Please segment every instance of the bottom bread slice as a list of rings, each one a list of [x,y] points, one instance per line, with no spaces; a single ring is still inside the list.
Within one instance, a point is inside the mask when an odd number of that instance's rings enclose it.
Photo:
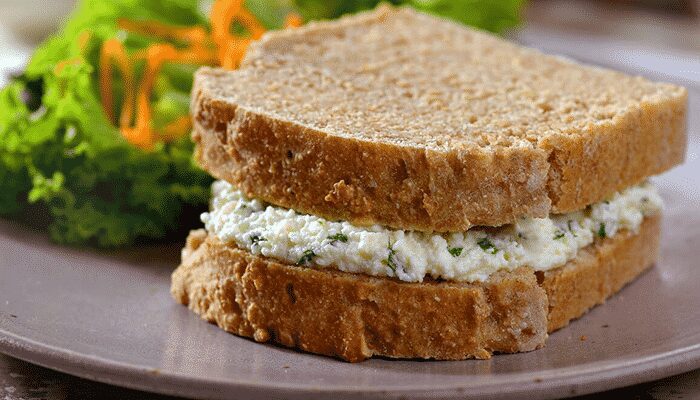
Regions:
[[[602,303],[652,264],[656,258],[660,231],[660,216],[646,218],[637,233],[620,232],[613,237],[600,240],[579,252],[577,258],[558,268],[545,272],[535,272],[528,268],[494,274],[484,283],[464,283],[437,281],[407,283],[393,279],[282,264],[223,243],[203,230],[191,232],[182,256],[182,263],[173,274],[171,292],[174,298],[205,319],[232,333],[262,342],[270,341],[314,353],[338,357],[348,361],[360,361],[374,355],[401,358],[428,358],[450,360],[472,358],[489,358],[494,352],[507,353],[530,351],[544,346],[548,332],[561,328],[594,306]]]

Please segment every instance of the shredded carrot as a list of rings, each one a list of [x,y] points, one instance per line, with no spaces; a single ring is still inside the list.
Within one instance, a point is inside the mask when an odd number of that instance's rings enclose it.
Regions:
[[[88,44],[91,37],[91,31],[82,31],[78,36],[77,42],[80,55],[69,59],[63,60],[58,62],[54,68],[54,74],[60,74],[64,68],[70,65],[76,65],[81,63],[84,59],[84,55]]]
[[[153,21],[138,22],[122,19],[118,20],[118,26],[124,30],[171,41],[178,41],[186,46],[179,49],[170,44],[159,43],[151,45],[145,49],[129,56],[119,40],[111,39],[104,42],[100,55],[100,92],[102,104],[106,114],[111,121],[115,121],[113,91],[113,65],[117,66],[124,81],[125,94],[118,125],[124,138],[134,145],[147,150],[152,148],[157,141],[172,141],[187,133],[191,129],[192,123],[190,116],[181,116],[156,132],[152,126],[151,96],[156,78],[164,63],[170,62],[218,65],[227,69],[234,69],[239,66],[251,41],[259,39],[266,30],[256,17],[244,7],[243,0],[217,0],[213,5],[210,17],[211,25],[210,34],[203,27],[176,27]],[[138,60],[145,60],[145,70],[138,90],[135,85],[133,63]],[[300,16],[290,13],[285,20],[285,27],[297,27],[303,24]],[[238,22],[247,32],[248,36],[238,35],[231,33],[232,24]]]
[[[145,71],[136,96],[136,111],[135,126],[132,128],[122,128],[122,132],[125,137],[134,144],[145,149],[151,149],[156,140],[156,135],[151,126],[152,114],[150,99],[157,74],[160,69],[165,62],[177,59],[178,54],[176,49],[172,45],[166,44],[155,44],[148,47],[147,54]]]
[[[252,39],[257,40],[264,34],[266,30],[253,14],[245,8],[241,8],[239,12],[235,17],[234,20],[240,22],[246,29],[251,35]]]
[[[218,57],[217,53],[209,49],[197,47],[188,48],[177,50],[177,57],[173,61],[190,64],[216,65],[218,62]],[[132,58],[139,61],[148,59],[148,48],[132,53]]]
[[[176,140],[186,134],[191,130],[192,126],[192,121],[190,116],[181,116],[171,122],[162,129],[162,139],[167,141],[171,141]]]
[[[135,32],[147,36],[157,37],[163,39],[180,40],[189,44],[204,43],[208,35],[206,31],[203,27],[176,27],[168,25],[155,21],[146,21],[140,22],[123,19],[118,19],[118,27],[126,31]]]
[[[232,56],[231,43],[234,38],[230,31],[232,22],[236,15],[242,7],[242,0],[219,0],[213,5],[210,18],[212,30],[212,39],[217,46],[218,52],[219,64],[223,67],[229,69],[232,63],[227,61]]]
[[[57,63],[55,67],[54,68],[54,73],[56,74],[60,74],[63,70],[63,69],[69,65],[74,65],[78,64],[83,61],[81,57],[74,57],[74,58],[63,60]]]
[[[233,69],[239,66],[244,56],[251,39],[255,40],[260,38],[264,34],[265,29],[255,16],[243,7],[242,0],[218,0],[214,5],[210,16],[212,28],[212,39],[218,48],[219,60],[219,65],[226,69]],[[238,21],[248,32],[251,38],[237,36],[231,33],[231,24]]]
[[[210,16],[211,26],[212,31],[211,32],[212,38],[217,45],[221,45],[222,41],[223,41],[230,37],[231,23],[242,7],[243,0],[219,0],[214,3]]]
[[[292,12],[285,17],[285,22],[284,24],[285,28],[295,28],[299,27],[303,25],[303,21],[300,15],[296,13]]]
[[[221,66],[225,69],[234,69],[238,68],[252,39],[246,38],[236,38],[234,37],[229,40],[224,50],[221,61]]]
[[[84,54],[86,49],[89,42],[92,37],[92,33],[90,31],[86,30],[82,32],[81,32],[78,37],[78,44],[81,54]]]
[[[178,40],[187,44],[188,48],[177,50],[181,55],[180,59],[184,62],[191,63],[211,64],[217,61],[215,50],[211,48],[210,43],[209,35],[203,27],[174,27],[154,21],[138,22],[122,19],[118,21],[118,26],[122,29],[133,32],[136,32],[144,35],[157,37],[166,40]],[[146,59],[147,48],[134,54],[134,58],[139,59]]]
[[[124,82],[124,99],[118,124],[122,128],[127,127],[131,121],[133,112],[134,92],[135,88],[134,83],[134,75],[132,65],[122,44],[118,39],[109,39],[104,42],[100,54],[99,64],[100,68],[99,85],[102,105],[106,114],[111,121],[115,122],[113,96],[113,62],[117,65],[120,73]]]

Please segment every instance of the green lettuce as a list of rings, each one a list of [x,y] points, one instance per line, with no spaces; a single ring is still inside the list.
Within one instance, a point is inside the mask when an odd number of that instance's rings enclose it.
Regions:
[[[525,0],[390,0],[382,2],[398,5],[408,5],[425,12],[452,19],[471,26],[497,33],[501,33],[507,29],[516,26],[520,20],[520,12]],[[297,0],[293,2],[295,7],[305,20],[328,19],[334,18],[347,13],[352,13],[372,8],[383,1],[377,0],[357,0],[353,1],[339,0]]]
[[[47,227],[52,239],[60,243],[96,245],[102,247],[124,246],[147,240],[161,239],[195,225],[199,212],[206,208],[211,178],[194,164],[192,157],[193,145],[187,136],[168,144],[159,143],[152,151],[144,151],[130,145],[107,119],[100,104],[96,72],[101,42],[118,34],[117,19],[156,20],[184,25],[205,24],[206,20],[194,1],[116,1],[84,0],[62,31],[37,49],[23,75],[14,79],[0,94],[0,214],[18,217],[36,225]],[[193,67],[169,66],[160,76],[155,89],[154,108],[156,122],[170,120],[173,114],[186,115]],[[128,50],[137,50],[151,43],[152,39],[131,35],[124,40]],[[78,38],[84,31],[90,31],[90,38],[82,52],[78,45]],[[60,68],[55,68],[62,60],[77,60]]]

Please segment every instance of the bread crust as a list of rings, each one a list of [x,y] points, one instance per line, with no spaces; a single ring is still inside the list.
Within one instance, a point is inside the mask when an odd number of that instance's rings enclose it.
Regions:
[[[529,351],[542,347],[549,332],[562,327],[611,295],[653,263],[657,253],[660,217],[651,217],[643,223],[638,234],[622,232],[613,238],[601,240],[580,252],[580,256],[562,267],[537,275],[529,268],[497,273],[484,283],[435,282],[407,283],[392,279],[281,264],[222,243],[202,230],[192,232],[183,251],[182,263],[172,275],[172,296],[205,319],[232,333],[262,342],[269,341],[310,352],[332,356],[353,362],[375,356],[453,360],[472,358],[489,358],[492,353],[509,353]]]
[[[338,137],[286,122],[275,121],[231,104],[202,100],[197,105],[193,139],[197,146],[196,159],[202,167],[215,177],[234,184],[250,197],[262,199],[273,204],[333,220],[346,220],[358,225],[379,224],[399,229],[429,232],[463,231],[474,225],[496,226],[513,222],[517,217],[526,215],[542,217],[547,216],[552,206],[546,191],[549,170],[546,153],[502,149],[487,155],[475,149],[444,153],[428,150]],[[228,121],[225,130],[208,129],[210,118]],[[195,99],[200,96],[195,89]]]
[[[562,267],[539,274],[538,278],[547,294],[548,302],[548,331],[552,332],[568,325],[570,321],[583,315],[594,306],[600,305],[651,266],[657,259],[660,240],[661,215],[647,217],[636,234],[629,232],[620,232],[612,238],[597,241],[594,245],[588,247],[579,253],[576,259]]]
[[[517,61],[524,64],[545,65],[553,71],[566,70],[571,74],[560,79],[573,83],[591,74],[591,79],[623,80],[629,83],[630,102],[611,111],[604,104],[615,95],[600,90],[590,94],[591,104],[575,104],[565,106],[586,116],[550,129],[546,123],[537,128],[548,131],[512,145],[491,145],[492,137],[482,138],[485,144],[476,144],[479,134],[456,126],[445,126],[446,132],[456,131],[470,141],[453,146],[408,145],[386,140],[379,131],[375,140],[348,132],[338,132],[288,117],[281,117],[279,110],[287,97],[262,84],[254,90],[247,87],[267,72],[283,68],[274,63],[280,48],[290,50],[292,44],[353,29],[355,25],[372,26],[392,14],[408,20],[429,18],[414,13],[384,8],[373,14],[365,14],[336,22],[317,24],[292,32],[279,32],[267,36],[252,46],[243,68],[235,72],[204,68],[196,73],[192,99],[194,135],[199,163],[214,176],[238,186],[249,196],[302,212],[364,225],[378,224],[398,229],[443,232],[463,231],[475,225],[497,226],[513,222],[521,216],[545,217],[550,214],[576,211],[683,162],[685,150],[687,90],[670,85],[658,84],[591,67],[572,66],[533,51],[518,49]],[[247,90],[266,92],[265,99],[279,99],[279,104],[261,103],[259,98],[242,100],[236,95]],[[517,47],[473,32],[474,42],[488,42],[492,49]],[[503,133],[503,141],[517,138],[504,133],[515,127],[501,121],[481,129]],[[440,20],[429,20],[436,31],[453,33],[466,30]],[[558,122],[573,116],[562,111],[549,110]],[[285,63],[303,68],[309,60],[284,59]],[[523,118],[523,123],[535,124],[539,114]],[[347,93],[336,87],[339,103]],[[557,93],[556,98],[572,97],[572,93]],[[284,86],[286,82],[273,82],[268,86]],[[504,100],[503,109],[516,106]],[[231,94],[224,88],[237,84]],[[369,108],[346,112],[360,111],[372,114]],[[479,119],[488,119],[488,115],[478,115]]]

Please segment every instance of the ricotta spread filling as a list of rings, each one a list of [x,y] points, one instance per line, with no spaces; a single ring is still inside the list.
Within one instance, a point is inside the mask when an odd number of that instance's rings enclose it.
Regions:
[[[612,237],[622,230],[637,232],[644,218],[661,211],[662,201],[655,187],[648,183],[632,187],[616,194],[606,201],[594,204],[580,211],[541,218],[519,218],[516,223],[494,228],[475,227],[464,232],[450,233],[428,233],[413,231],[396,230],[377,225],[362,227],[343,221],[331,221],[317,216],[304,214],[246,197],[237,189],[224,181],[216,181],[212,187],[213,195],[210,212],[201,215],[208,232],[226,243],[231,243],[254,254],[276,259],[291,264],[320,268],[335,268],[342,271],[379,276],[395,277],[406,282],[421,282],[427,276],[437,279],[472,282],[485,280],[493,273],[500,270],[513,270],[522,266],[529,266],[538,271],[545,271],[562,265],[576,257],[578,251],[594,242],[595,238]]]

